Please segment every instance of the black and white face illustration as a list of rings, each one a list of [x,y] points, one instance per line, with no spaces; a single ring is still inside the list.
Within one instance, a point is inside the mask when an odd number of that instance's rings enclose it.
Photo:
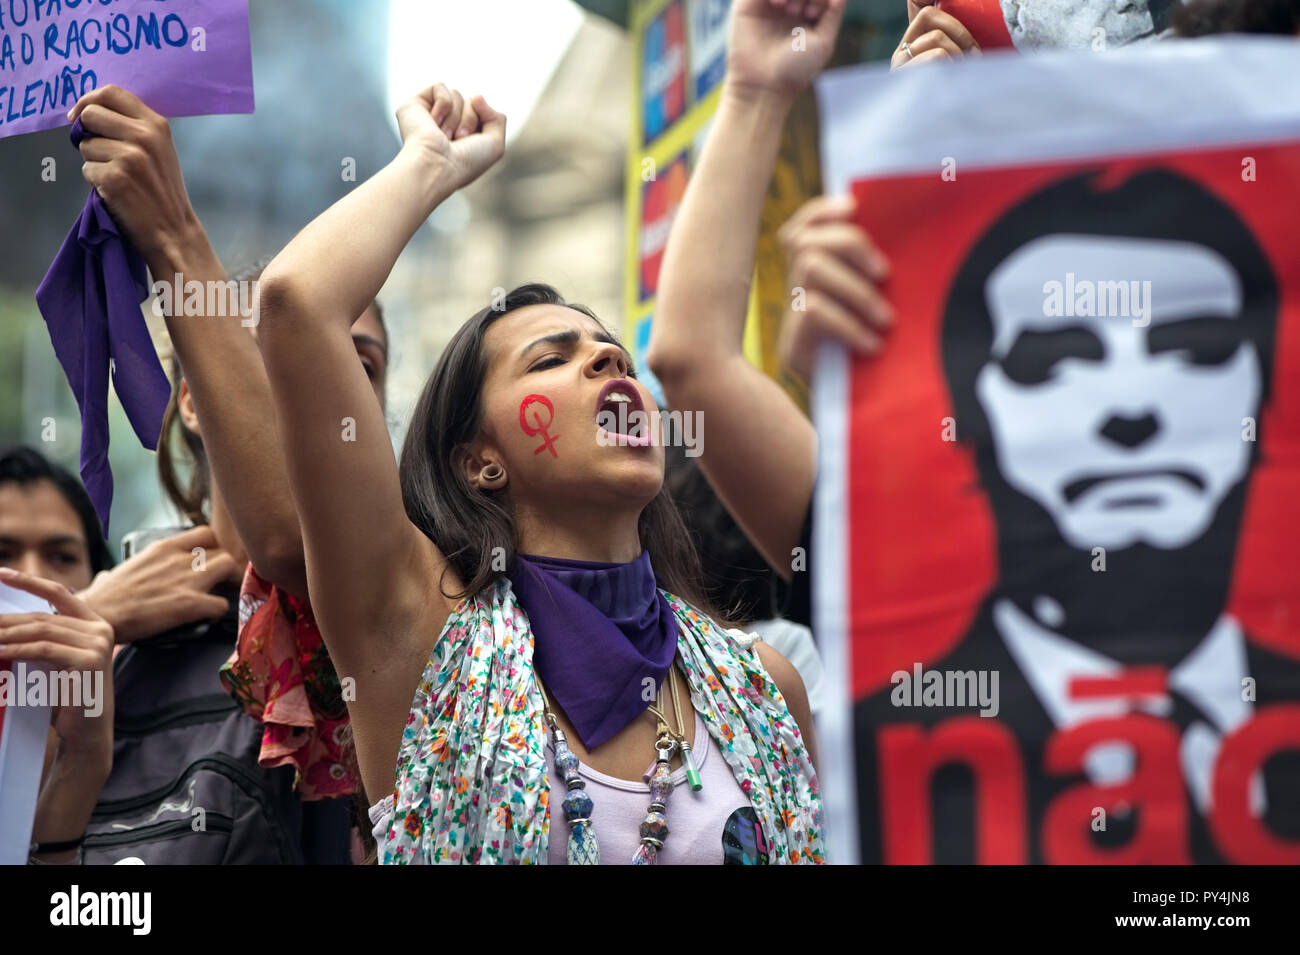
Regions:
[[[1048,233],[1019,247],[988,274],[984,292],[993,328],[992,354],[975,379],[975,394],[987,421],[998,472],[1011,487],[1038,503],[1050,514],[1062,539],[1074,548],[1123,548],[1140,542],[1162,549],[1182,548],[1206,532],[1226,494],[1246,476],[1251,464],[1252,442],[1243,439],[1243,420],[1258,414],[1263,389],[1261,356],[1243,326],[1241,277],[1223,256],[1206,246],[1176,240]]]
[[[1149,0],[1000,0],[1003,15],[1013,42],[1018,49],[1061,49],[1078,50],[1119,47],[1155,33],[1156,28]]]

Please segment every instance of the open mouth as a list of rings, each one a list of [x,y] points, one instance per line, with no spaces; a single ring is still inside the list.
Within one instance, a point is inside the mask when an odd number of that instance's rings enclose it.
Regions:
[[[647,447],[651,445],[649,421],[638,389],[628,379],[613,379],[602,388],[597,401],[595,417],[598,428],[611,443],[626,446]]]

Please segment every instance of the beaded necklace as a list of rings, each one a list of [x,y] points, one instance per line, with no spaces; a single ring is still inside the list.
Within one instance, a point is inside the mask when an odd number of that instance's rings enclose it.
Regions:
[[[641,842],[631,860],[632,865],[655,865],[669,832],[666,816],[667,800],[674,788],[670,763],[674,754],[680,751],[689,786],[694,791],[702,790],[702,780],[686,737],[674,666],[670,667],[667,681],[670,685],[677,728],[676,734],[670,729],[663,708],[663,688],[659,687],[655,703],[647,709],[656,716],[655,764],[649,779],[651,802],[646,815],[639,828]],[[597,865],[600,861],[599,847],[591,822],[594,805],[579,771],[579,760],[567,744],[567,738],[551,708],[549,698],[538,676],[538,686],[541,692],[544,719],[552,734],[555,772],[564,780],[567,791],[561,805],[569,830],[565,858],[569,865]]]

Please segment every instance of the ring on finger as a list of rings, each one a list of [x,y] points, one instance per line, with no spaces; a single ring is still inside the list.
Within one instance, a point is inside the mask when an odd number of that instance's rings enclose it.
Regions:
[[[911,49],[909,41],[903,39],[902,43],[902,47],[908,55],[909,60],[914,59],[915,56]]]

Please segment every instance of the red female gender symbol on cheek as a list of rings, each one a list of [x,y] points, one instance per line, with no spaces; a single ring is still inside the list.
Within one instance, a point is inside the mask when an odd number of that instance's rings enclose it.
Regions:
[[[553,420],[554,413],[551,401],[543,395],[529,395],[522,400],[520,407],[520,425],[525,434],[532,436],[539,435],[543,438],[543,444],[534,450],[536,454],[548,449],[553,457],[559,458],[554,445],[559,436],[549,436],[547,429]],[[529,424],[528,413],[531,409],[533,422]],[[545,421],[542,417],[542,413],[537,406],[545,409]]]

